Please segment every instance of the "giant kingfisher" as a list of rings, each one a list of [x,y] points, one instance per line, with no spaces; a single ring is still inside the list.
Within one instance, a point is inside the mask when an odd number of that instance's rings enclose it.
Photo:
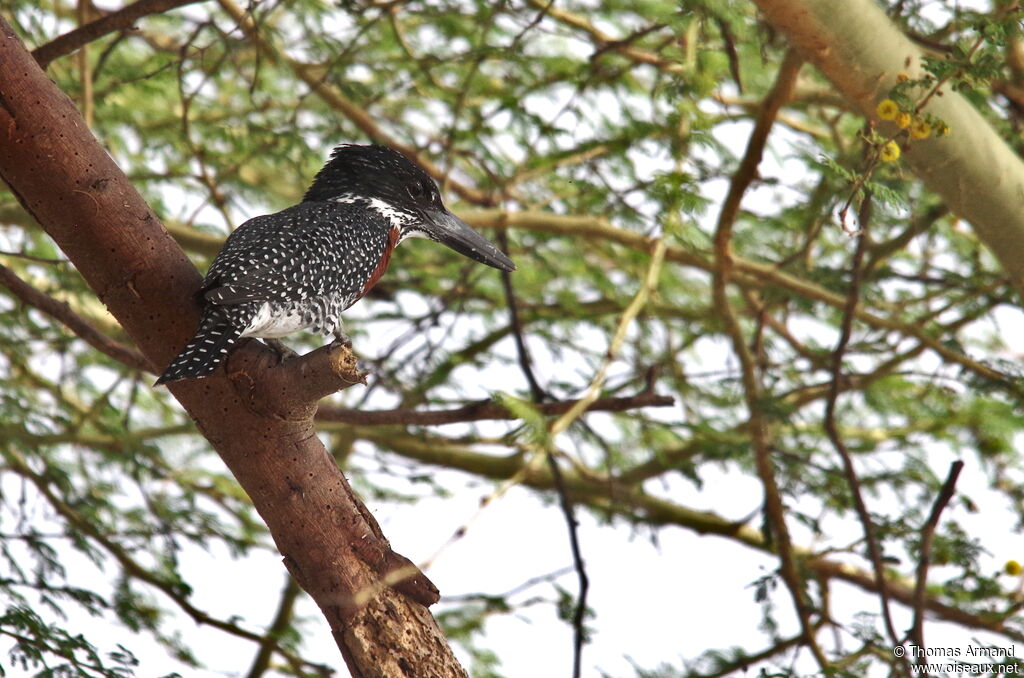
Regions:
[[[425,171],[398,152],[382,145],[346,145],[336,147],[299,204],[270,215],[250,219],[233,232],[213,261],[197,295],[203,311],[196,334],[161,375],[157,384],[207,376],[222,362],[233,345],[244,336],[275,340],[301,330],[340,336],[340,314],[364,296],[385,272],[394,248],[406,238],[419,237],[435,240],[470,258],[503,271],[513,271],[516,267],[506,255],[444,207],[436,184]]]

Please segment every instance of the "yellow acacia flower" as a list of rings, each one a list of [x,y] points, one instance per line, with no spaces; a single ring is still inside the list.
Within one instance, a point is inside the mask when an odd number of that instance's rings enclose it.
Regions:
[[[899,159],[901,152],[899,145],[894,141],[889,141],[880,149],[880,159],[884,162],[894,162]]]
[[[936,127],[936,135],[939,137],[944,137],[950,134],[951,129],[945,122],[939,122]]]
[[[901,129],[905,129],[911,125],[912,121],[912,117],[910,113],[904,112],[899,112],[895,118],[895,122]]]
[[[932,127],[925,119],[918,117],[911,123],[910,132],[911,136],[916,139],[924,139],[929,137],[932,132]]]
[[[876,113],[878,117],[884,120],[893,120],[900,113],[899,108],[895,101],[887,98],[881,101],[876,108]]]
[[[902,72],[897,75],[897,80],[902,83],[906,82],[910,80],[910,76],[906,73]]]
[[[1019,562],[1015,560],[1009,560],[1004,564],[1004,569],[1005,573],[1011,576],[1019,576],[1024,570]]]

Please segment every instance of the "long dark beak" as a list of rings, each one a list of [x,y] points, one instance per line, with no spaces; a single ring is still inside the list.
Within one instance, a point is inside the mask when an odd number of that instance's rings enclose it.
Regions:
[[[467,224],[446,210],[430,210],[425,213],[425,218],[420,227],[428,237],[474,260],[498,269],[511,272],[516,269],[515,264],[493,244],[474,230]]]

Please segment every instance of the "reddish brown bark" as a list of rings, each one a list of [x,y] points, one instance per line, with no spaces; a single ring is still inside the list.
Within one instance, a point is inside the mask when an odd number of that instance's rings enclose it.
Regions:
[[[410,562],[393,552],[378,527],[316,435],[312,419],[320,397],[360,381],[351,353],[338,346],[328,346],[302,358],[278,365],[275,355],[257,342],[247,342],[231,355],[225,368],[208,378],[173,383],[170,389],[237,478],[269,528],[290,572],[321,607],[353,676],[465,676],[426,606],[437,600],[437,591]],[[10,27],[0,18],[0,176],[74,264],[149,361],[164,366],[195,329],[198,312],[191,300],[201,277],[119,169],[94,138],[70,100],[46,77]]]

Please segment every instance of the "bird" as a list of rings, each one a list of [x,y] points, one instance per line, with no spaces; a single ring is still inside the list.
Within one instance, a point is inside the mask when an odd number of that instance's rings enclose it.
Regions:
[[[262,338],[274,346],[279,338],[303,330],[342,338],[340,314],[362,298],[383,276],[395,247],[407,238],[426,238],[440,243],[472,259],[505,272],[516,270],[508,256],[444,207],[438,188],[430,175],[403,154],[385,145],[343,144],[334,148],[328,161],[316,175],[301,202],[276,213],[251,218],[232,232],[211,264],[196,297],[202,309],[197,332],[162,373],[155,385],[210,375],[242,337]]]

